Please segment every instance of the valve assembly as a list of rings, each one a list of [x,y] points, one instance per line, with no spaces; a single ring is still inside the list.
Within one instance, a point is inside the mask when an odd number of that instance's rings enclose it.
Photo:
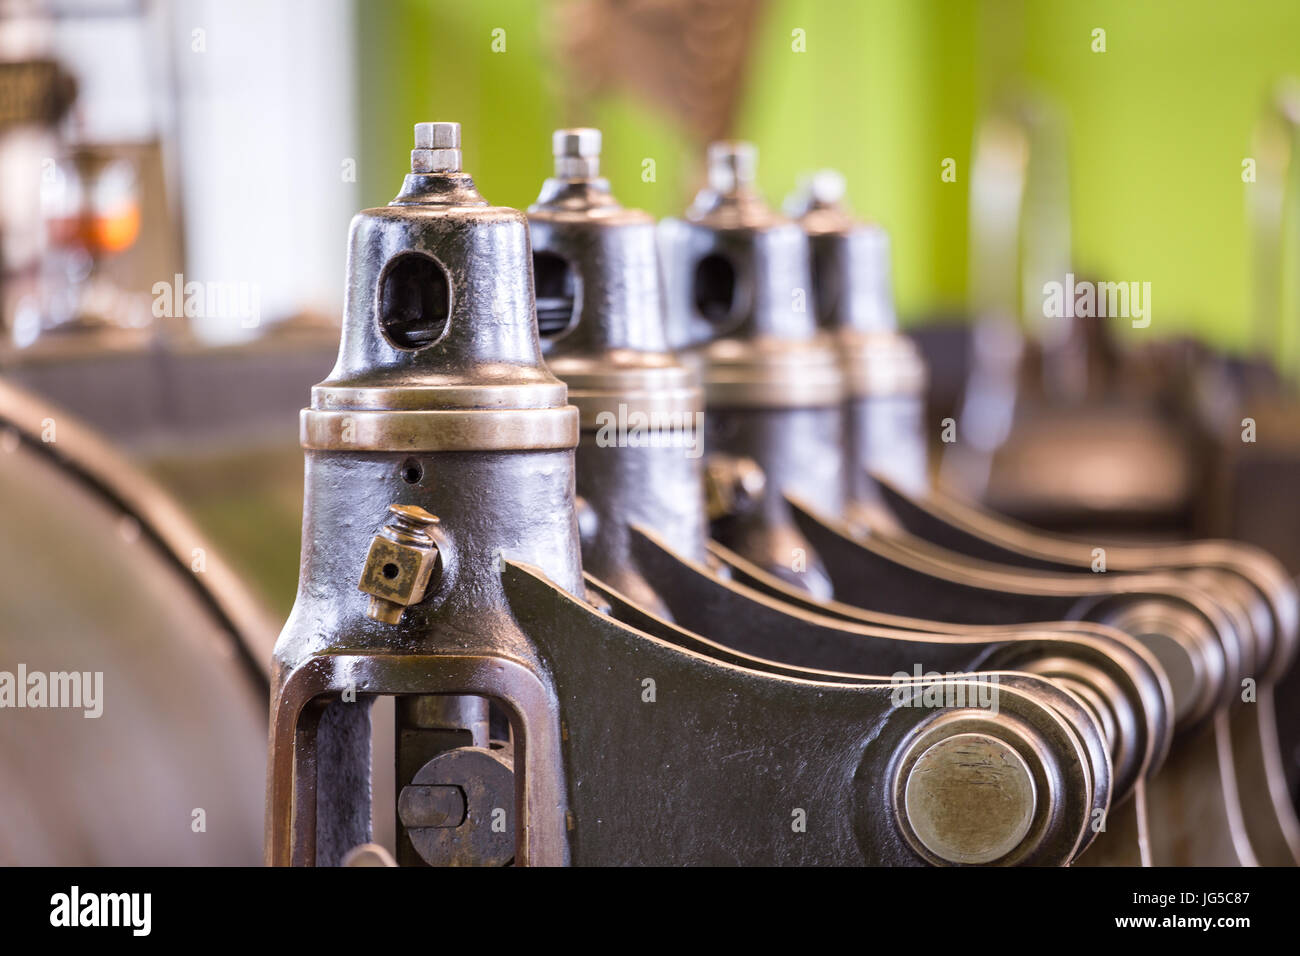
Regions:
[[[1228,541],[1094,546],[1026,528],[930,488],[924,362],[893,316],[887,234],[850,214],[835,173],[812,176],[778,213],[757,194],[755,147],[730,141],[709,147],[706,186],[681,217],[662,221],[621,205],[600,169],[600,132],[568,128],[553,135],[554,172],[526,212],[490,205],[463,169],[458,123],[419,123],[408,176],[391,204],[359,213],[351,227],[342,340],[337,363],[300,415],[306,486],[299,592],[273,657],[266,857],[274,865],[338,865],[375,840],[374,819],[394,820],[393,860],[404,865],[847,864],[890,865],[1296,865],[1300,828],[1285,791],[1269,694],[1296,654],[1299,608],[1295,587],[1266,553]],[[381,766],[396,767],[391,793],[376,784]]]

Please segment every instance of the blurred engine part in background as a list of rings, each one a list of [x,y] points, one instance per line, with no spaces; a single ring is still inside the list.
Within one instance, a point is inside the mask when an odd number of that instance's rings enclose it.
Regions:
[[[1196,467],[1190,412],[1157,391],[1170,384],[1140,367],[1152,350],[1148,343],[1137,357],[1113,342],[1113,328],[1133,315],[1134,328],[1150,321],[1146,304],[1127,281],[1097,285],[1076,274],[1071,252],[1065,120],[1053,104],[1021,96],[995,109],[978,130],[972,168],[970,228],[972,308],[971,366],[960,406],[952,412],[963,433],[957,442],[940,438],[942,484],[956,493],[984,498],[992,508],[1040,525],[1060,529],[1086,529],[1093,535],[1190,530]],[[1058,310],[1047,291],[1058,287],[1065,307]],[[1083,295],[1093,288],[1102,290],[1090,308]]]
[[[60,404],[98,429],[164,482],[247,569],[270,603],[287,608],[293,589],[292,555],[302,509],[294,424],[303,389],[320,377],[336,353],[342,247],[335,240],[355,206],[357,166],[352,106],[351,4],[340,0],[323,3],[147,3],[123,0],[13,0],[0,27],[25,36],[76,85],[77,101],[61,102],[62,127],[51,115],[25,166],[4,180],[7,188],[41,203],[4,205],[17,222],[5,235],[28,235],[27,265],[4,267],[0,374]],[[303,138],[310,138],[313,159],[302,160]]]
[[[591,100],[626,88],[676,116],[702,143],[725,138],[735,127],[763,6],[762,0],[662,0],[632,4],[608,0],[559,0],[554,7],[551,31],[568,80],[569,109],[582,110]]]
[[[7,504],[0,552],[6,607],[0,638],[9,690],[0,745],[0,863],[7,865],[252,865],[260,859],[264,722],[268,657],[274,630],[260,604],[171,499],[73,417],[7,384],[0,384],[0,496]]]
[[[339,240],[354,203],[356,165],[351,107],[351,4],[149,3],[132,0],[7,0],[0,11],[1,161],[4,170],[0,261],[0,418],[4,419],[6,500],[26,503],[6,510],[3,539],[10,620],[0,644],[7,669],[102,671],[109,706],[97,721],[64,711],[7,711],[10,782],[3,859],[12,863],[255,864],[262,854],[266,666],[272,633],[258,611],[256,625],[214,613],[224,603],[287,607],[293,592],[302,491],[295,422],[303,391],[329,367],[337,348]],[[309,135],[321,161],[303,163],[299,142]],[[233,554],[238,573],[224,570],[220,550]]]

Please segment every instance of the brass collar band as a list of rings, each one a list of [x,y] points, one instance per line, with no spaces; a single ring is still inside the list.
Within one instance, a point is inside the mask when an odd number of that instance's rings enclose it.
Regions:
[[[337,410],[303,409],[300,416],[300,437],[303,448],[310,450],[374,452],[527,451],[572,449],[577,446],[579,435],[578,408],[568,405],[554,408],[520,409],[425,410]]]
[[[598,430],[613,421],[627,421],[630,416],[646,415],[665,430],[674,430],[678,421],[687,430],[694,428],[695,414],[704,410],[703,393],[693,372],[678,364],[658,365],[654,364],[618,365],[612,362],[594,363],[565,358],[554,361],[552,368],[568,385],[569,401],[579,409],[582,430]]]
[[[851,399],[906,395],[919,395],[924,392],[927,382],[927,371],[924,363],[911,341],[898,333],[890,331],[867,333],[842,330],[840,340],[847,391]]]
[[[614,422],[633,421],[632,416],[646,415],[650,422],[662,426],[666,430],[694,430],[695,413],[704,411],[703,393],[698,387],[690,386],[670,390],[644,391],[619,391],[587,390],[571,387],[569,395],[571,403],[578,408],[581,428],[585,431],[597,430]]]
[[[842,382],[838,377],[832,380],[822,381],[807,379],[782,380],[753,378],[742,380],[712,380],[706,383],[706,400],[709,408],[792,408],[825,407],[839,405],[844,399]]]
[[[707,405],[711,408],[786,408],[831,406],[840,404],[845,399],[844,382],[839,355],[836,350],[803,343],[774,343],[782,348],[744,348],[734,352],[710,351],[702,368]]]
[[[533,409],[564,406],[565,400],[565,386],[563,382],[539,380],[535,381],[494,384],[448,384],[440,382],[427,385],[417,385],[406,382],[392,385],[340,386],[321,384],[313,386],[311,408],[320,410],[374,409],[378,406],[391,410],[466,409]]]

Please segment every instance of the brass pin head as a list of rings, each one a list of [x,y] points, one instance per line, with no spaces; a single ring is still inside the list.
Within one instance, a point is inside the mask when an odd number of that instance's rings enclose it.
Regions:
[[[961,733],[933,743],[914,763],[905,781],[904,810],[913,832],[928,851],[950,864],[988,864],[1010,853],[1024,840],[1033,823],[1037,795],[1032,773],[1022,757],[1011,746],[987,733]]]

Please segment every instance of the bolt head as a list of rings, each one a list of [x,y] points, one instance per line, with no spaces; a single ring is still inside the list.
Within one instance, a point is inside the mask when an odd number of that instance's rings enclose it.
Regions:
[[[414,125],[415,137],[415,149],[459,149],[461,145],[461,128],[458,122],[422,122]]]
[[[593,158],[600,155],[602,139],[600,130],[590,128],[568,128],[556,130],[553,134],[552,146],[554,157]]]
[[[440,565],[440,555],[436,546],[426,547],[395,542],[381,535],[376,535],[372,540],[358,587],[363,592],[391,605],[410,606],[423,600],[431,578]]]
[[[415,148],[411,153],[411,171],[420,174],[461,172],[462,166],[460,124],[452,122],[428,122],[415,124]]]
[[[834,206],[842,201],[846,192],[846,181],[842,173],[833,169],[822,169],[809,176],[808,185],[809,194],[816,204],[827,206]]]
[[[588,128],[568,128],[556,130],[553,134],[552,141],[555,175],[559,179],[580,180],[595,179],[599,173],[599,161],[601,146],[601,134],[599,130]]]
[[[757,149],[752,143],[741,141],[717,141],[709,145],[707,153],[708,178],[710,187],[720,193],[732,192],[742,187],[750,186],[756,181],[757,159]]]

